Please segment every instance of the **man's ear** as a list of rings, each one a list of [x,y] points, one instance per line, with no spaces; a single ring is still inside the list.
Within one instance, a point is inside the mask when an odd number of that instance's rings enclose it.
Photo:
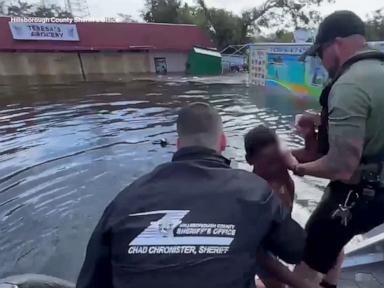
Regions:
[[[334,51],[336,53],[339,55],[340,53],[340,49],[343,49],[343,45],[346,43],[344,43],[342,38],[340,37],[338,37],[334,40],[336,45],[334,45],[331,47]]]
[[[338,44],[341,43],[343,39],[342,37],[337,37],[333,40]]]
[[[223,132],[220,137],[220,150],[221,152],[225,151],[227,144],[227,139],[225,134]]]

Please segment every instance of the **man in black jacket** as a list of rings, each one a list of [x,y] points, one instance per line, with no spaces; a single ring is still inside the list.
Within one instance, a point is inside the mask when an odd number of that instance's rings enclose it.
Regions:
[[[302,257],[304,238],[304,233],[300,226],[290,218],[288,211],[284,209],[278,197],[273,193],[264,180],[249,172],[231,169],[228,160],[220,155],[226,145],[221,119],[218,113],[207,104],[195,103],[181,110],[177,121],[178,143],[178,150],[173,157],[172,162],[161,165],[149,174],[138,179],[119,194],[106,209],[89,242],[85,261],[76,284],[78,288],[167,287],[182,287],[219,288],[248,287],[253,283],[257,265],[256,256],[258,249],[262,247],[290,264],[298,263]]]

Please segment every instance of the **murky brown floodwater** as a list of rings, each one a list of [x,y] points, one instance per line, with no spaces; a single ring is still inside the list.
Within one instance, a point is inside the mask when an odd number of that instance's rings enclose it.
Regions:
[[[174,122],[178,108],[192,101],[207,101],[216,107],[222,114],[229,140],[229,146],[226,155],[236,161],[238,167],[248,169],[244,159],[242,138],[247,130],[259,124],[265,124],[275,128],[289,146],[301,145],[301,139],[292,133],[293,115],[309,107],[317,107],[317,103],[306,98],[286,94],[279,91],[267,91],[239,85],[178,82],[135,81],[128,84],[104,83],[85,83],[69,85],[41,86],[0,87],[0,273],[0,277],[24,272],[43,273],[71,280],[75,279],[80,268],[88,239],[105,206],[119,192],[136,178],[151,170],[158,164],[170,159],[176,146],[160,147],[152,142],[165,137],[173,144],[176,139]],[[323,181],[311,179],[297,179],[298,204],[295,215],[302,220],[308,216],[303,206],[312,206],[321,196],[318,186],[324,185]]]

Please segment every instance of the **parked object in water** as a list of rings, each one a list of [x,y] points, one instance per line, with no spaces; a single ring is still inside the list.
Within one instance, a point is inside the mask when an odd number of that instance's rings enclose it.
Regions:
[[[190,53],[188,58],[187,69],[187,73],[191,75],[198,76],[214,76],[222,74],[222,58],[221,54],[217,51],[213,50],[199,48],[195,47]]]
[[[0,280],[0,288],[75,288],[75,284],[61,279],[45,275],[33,274],[24,274],[22,275],[11,276]]]
[[[248,70],[247,58],[243,55],[234,55],[222,54],[222,67],[223,73],[234,72],[244,72]]]

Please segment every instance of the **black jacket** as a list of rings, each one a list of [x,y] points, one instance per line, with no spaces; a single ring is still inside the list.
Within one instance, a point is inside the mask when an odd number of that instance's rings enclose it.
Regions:
[[[296,263],[301,260],[304,244],[304,232],[283,207],[278,197],[272,193],[266,182],[254,174],[245,171],[231,169],[228,160],[211,150],[199,147],[183,148],[175,154],[171,163],[161,165],[147,175],[140,178],[120,193],[106,209],[89,242],[85,261],[78,279],[77,288],[139,287],[190,288],[218,287],[222,288],[247,287],[253,280],[257,265],[255,256],[258,249],[262,246],[288,263]]]

